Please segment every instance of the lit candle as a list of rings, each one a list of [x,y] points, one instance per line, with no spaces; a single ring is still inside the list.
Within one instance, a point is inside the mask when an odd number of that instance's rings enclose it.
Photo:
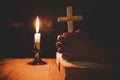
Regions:
[[[40,25],[38,16],[37,15],[36,24],[36,33],[34,34],[34,38],[35,44],[39,44],[39,48],[40,47],[40,43],[41,33],[39,33],[39,27]]]

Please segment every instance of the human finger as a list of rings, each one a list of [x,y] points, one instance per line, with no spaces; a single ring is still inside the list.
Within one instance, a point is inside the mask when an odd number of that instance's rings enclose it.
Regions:
[[[72,32],[64,32],[63,35],[64,37],[68,37],[72,34],[74,33]]]
[[[69,42],[70,39],[71,41],[71,37],[68,37],[67,35],[67,37],[63,35],[58,35],[57,40],[60,42]]]
[[[82,53],[86,50],[82,49],[79,48],[75,49],[73,47],[63,46],[58,48],[58,52],[63,53]]]
[[[62,43],[58,41],[57,43],[56,41],[56,47],[58,48],[62,47]]]

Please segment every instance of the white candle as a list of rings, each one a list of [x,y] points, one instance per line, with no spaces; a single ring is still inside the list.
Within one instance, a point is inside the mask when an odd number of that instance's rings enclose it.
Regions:
[[[41,33],[39,33],[39,27],[40,25],[38,16],[37,15],[36,24],[36,33],[34,34],[34,38],[35,44],[40,44]]]
[[[40,33],[35,33],[34,35],[35,43],[39,43],[40,45],[40,41],[41,35]]]

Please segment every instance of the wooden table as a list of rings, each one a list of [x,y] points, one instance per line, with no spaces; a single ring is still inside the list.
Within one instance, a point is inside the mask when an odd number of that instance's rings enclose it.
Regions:
[[[33,58],[11,58],[9,59],[0,59],[0,80],[61,80],[61,79],[56,63],[54,58],[43,58],[41,59],[47,63],[48,64],[40,65],[32,65],[26,64],[29,62],[33,60]]]

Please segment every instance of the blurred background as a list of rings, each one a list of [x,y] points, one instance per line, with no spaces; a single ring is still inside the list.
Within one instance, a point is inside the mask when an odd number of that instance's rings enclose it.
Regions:
[[[41,56],[44,57],[55,57],[57,49],[55,45],[56,41],[58,35],[64,33],[62,32],[67,32],[67,23],[65,22],[59,23],[57,22],[57,18],[61,16],[65,16],[67,15],[66,10],[66,6],[71,5],[73,8],[73,15],[83,15],[83,21],[80,21],[74,22],[74,29],[82,29],[87,32],[93,36],[96,36],[95,32],[100,32],[104,31],[106,29],[102,29],[104,28],[104,3],[103,1],[89,0],[1,0],[0,3],[0,58],[15,57],[34,57],[33,51],[34,39],[35,28],[35,24],[34,21],[38,15],[41,21],[40,31],[42,36],[41,37],[41,46],[42,52]],[[97,24],[97,29],[96,27]]]

